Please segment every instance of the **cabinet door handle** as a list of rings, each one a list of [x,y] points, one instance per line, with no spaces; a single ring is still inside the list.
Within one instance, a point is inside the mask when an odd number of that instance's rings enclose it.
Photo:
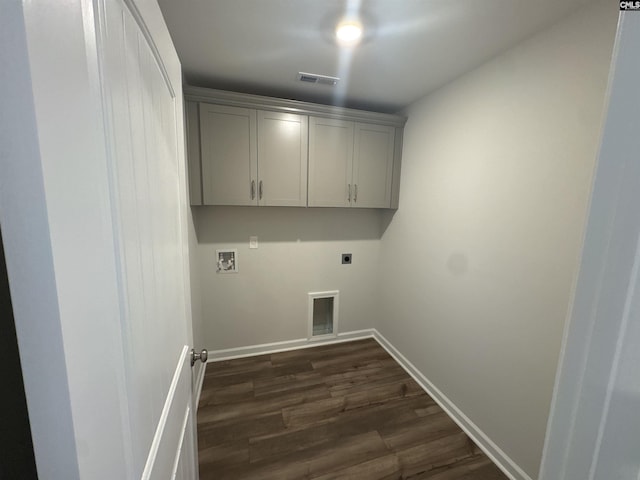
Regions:
[[[259,181],[259,199],[262,200],[263,196],[263,180]]]
[[[252,180],[250,186],[250,192],[251,200],[255,199],[255,180]]]
[[[348,184],[348,202],[351,203],[351,184]]]
[[[357,202],[358,188],[357,184],[354,184],[354,203],[356,203]]]

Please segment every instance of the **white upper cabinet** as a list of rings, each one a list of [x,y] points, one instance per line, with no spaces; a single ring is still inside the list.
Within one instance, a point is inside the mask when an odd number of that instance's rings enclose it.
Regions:
[[[267,97],[212,90],[196,87],[185,87],[190,198],[192,205],[300,206],[321,207],[398,208],[402,135],[405,118],[401,116]]]
[[[310,117],[309,125],[309,206],[322,207],[347,207],[351,204],[349,192],[352,177],[354,122],[315,117]]]
[[[308,123],[307,116],[201,103],[200,108],[200,135],[203,205],[307,206],[307,147]]]
[[[200,103],[200,134],[203,205],[257,205],[257,186],[256,110],[250,109]]]
[[[307,191],[308,117],[302,115],[265,111],[258,111],[258,175],[257,196],[259,205],[270,206],[307,206]]]
[[[365,208],[390,208],[391,198],[392,177],[394,154],[395,128],[390,126],[361,123],[355,123],[354,152],[351,206]]]
[[[309,137],[309,206],[334,207],[390,208],[394,154],[395,128],[391,126],[346,121],[315,117],[311,117]]]

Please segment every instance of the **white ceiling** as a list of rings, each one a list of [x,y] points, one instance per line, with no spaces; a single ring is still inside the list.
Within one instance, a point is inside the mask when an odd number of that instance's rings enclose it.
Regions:
[[[590,0],[158,0],[182,63],[187,82],[192,85],[389,112],[397,111],[442,85],[583,6]],[[366,40],[354,49],[340,49],[333,41],[333,27],[346,12],[357,12],[365,27]],[[336,87],[303,83],[296,79],[299,71],[335,76],[342,78]]]

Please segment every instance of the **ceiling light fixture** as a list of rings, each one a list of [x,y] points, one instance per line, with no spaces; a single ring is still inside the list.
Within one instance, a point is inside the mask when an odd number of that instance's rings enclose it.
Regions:
[[[335,33],[336,39],[339,45],[347,47],[356,45],[360,42],[363,32],[362,24],[361,26],[360,22],[349,20],[351,21],[344,21],[338,24]]]

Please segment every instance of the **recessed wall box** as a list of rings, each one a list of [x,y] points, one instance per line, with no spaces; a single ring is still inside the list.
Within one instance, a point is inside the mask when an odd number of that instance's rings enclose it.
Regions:
[[[339,291],[330,291],[326,292],[313,292],[308,294],[309,308],[308,315],[309,313],[308,336],[309,340],[320,338],[333,337],[337,337],[338,327],[338,317]]]

